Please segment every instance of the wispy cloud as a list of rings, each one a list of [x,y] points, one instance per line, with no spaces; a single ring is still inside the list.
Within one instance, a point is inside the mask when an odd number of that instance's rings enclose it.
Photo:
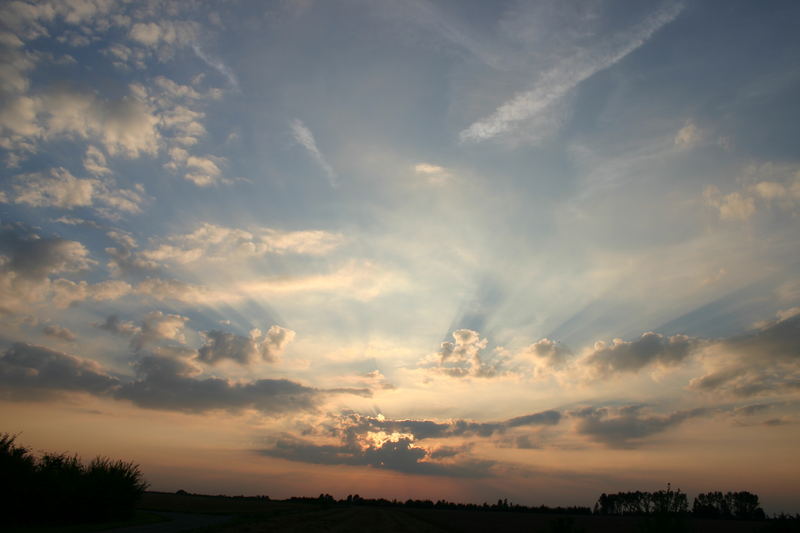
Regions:
[[[467,128],[460,132],[460,141],[465,142],[478,142],[493,138],[512,129],[519,122],[537,117],[553,105],[569,91],[593,75],[610,67],[647,42],[656,31],[676,18],[682,9],[682,4],[670,4],[652,15],[631,31],[616,36],[599,47],[599,52],[583,49],[544,73],[539,82],[533,89],[518,94],[500,106],[490,115],[475,122]]]
[[[314,137],[312,133],[300,119],[293,119],[290,123],[290,125],[294,139],[307,150],[312,157],[319,165],[325,173],[331,185],[336,187],[337,183],[337,175],[335,171],[323,155],[318,148]]]
[[[237,90],[239,89],[238,79],[228,66],[221,61],[210,56],[203,51],[198,45],[194,44],[192,47],[195,53],[202,61],[225,77],[233,88]]]

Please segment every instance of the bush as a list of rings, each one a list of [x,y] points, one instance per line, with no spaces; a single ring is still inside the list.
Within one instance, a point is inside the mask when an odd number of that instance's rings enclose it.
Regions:
[[[129,518],[135,511],[136,504],[147,486],[137,465],[129,462],[116,461],[103,457],[96,458],[85,466],[76,455],[45,453],[37,460],[28,449],[15,444],[16,435],[0,434],[0,492],[0,507],[5,520],[18,523],[49,522],[67,523],[86,522],[98,522]]]

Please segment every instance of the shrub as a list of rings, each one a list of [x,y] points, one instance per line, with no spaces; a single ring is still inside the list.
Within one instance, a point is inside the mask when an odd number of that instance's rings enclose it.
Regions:
[[[8,509],[2,509],[2,516],[12,522],[97,522],[128,518],[134,513],[136,504],[147,485],[143,480],[142,474],[137,464],[98,457],[85,466],[76,455],[45,453],[38,460],[30,454],[30,450],[15,444],[16,435],[0,434],[0,478],[5,483],[0,483],[0,504]]]

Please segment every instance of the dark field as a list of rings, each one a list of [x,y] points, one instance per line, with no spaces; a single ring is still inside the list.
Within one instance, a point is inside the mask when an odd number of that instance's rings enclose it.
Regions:
[[[252,533],[291,532],[485,532],[600,532],[638,533],[649,532],[711,532],[750,533],[764,531],[786,531],[772,528],[770,522],[686,519],[683,523],[669,524],[641,517],[587,516],[552,515],[531,513],[448,510],[316,504],[266,500],[251,498],[236,498],[156,493],[145,493],[141,503],[143,509],[186,512],[231,514],[235,517],[227,524],[201,530],[209,532],[248,532]]]

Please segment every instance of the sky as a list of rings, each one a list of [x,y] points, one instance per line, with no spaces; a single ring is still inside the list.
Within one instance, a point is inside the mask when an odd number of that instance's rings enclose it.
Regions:
[[[800,6],[797,2],[559,1],[181,1],[4,1],[0,9],[0,428],[34,449],[135,460],[154,490],[236,494],[364,496],[591,506],[601,492],[679,487],[685,492],[744,490],[758,493],[767,512],[800,512],[800,410]]]

